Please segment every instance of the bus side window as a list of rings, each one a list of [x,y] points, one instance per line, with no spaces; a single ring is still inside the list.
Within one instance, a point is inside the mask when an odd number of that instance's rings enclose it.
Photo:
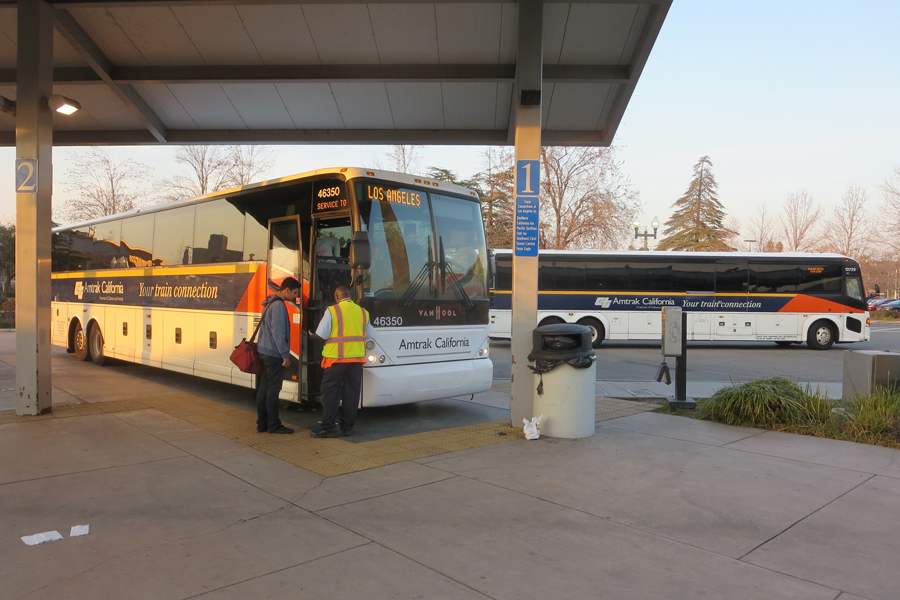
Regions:
[[[511,259],[498,258],[496,262],[497,271],[496,274],[496,281],[495,290],[510,291],[512,286],[512,270]]]
[[[750,264],[751,285],[750,290],[754,293],[796,293],[798,289],[799,268],[795,265],[773,264]]]
[[[748,269],[746,264],[721,263],[716,265],[716,293],[748,293]]]
[[[196,210],[196,224],[193,237],[192,264],[239,262],[245,259],[243,251],[244,243],[244,215],[232,204],[224,199],[197,205]]]
[[[627,265],[623,263],[615,263],[597,262],[587,264],[585,273],[586,285],[586,289],[591,290],[607,292],[628,290],[628,276]]]
[[[842,292],[841,278],[842,272],[841,265],[815,265],[813,266],[804,266],[800,268],[800,279],[798,291],[802,293],[820,293],[829,292],[838,293]]]

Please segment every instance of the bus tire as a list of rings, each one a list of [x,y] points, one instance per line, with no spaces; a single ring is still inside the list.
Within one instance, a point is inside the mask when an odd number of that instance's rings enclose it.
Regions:
[[[73,346],[76,359],[80,361],[87,361],[90,357],[87,338],[80,323],[76,320],[74,324],[73,339]]]
[[[587,317],[580,320],[577,323],[591,329],[591,345],[593,349],[599,349],[605,338],[605,329],[602,323],[596,319]]]
[[[807,338],[807,343],[810,348],[818,350],[826,350],[832,347],[835,341],[836,335],[834,326],[830,321],[824,320],[818,320],[810,327]]]
[[[104,343],[103,337],[99,325],[94,323],[89,327],[88,342],[91,360],[97,365],[103,365],[106,359],[103,349]]]
[[[540,322],[539,326],[551,325],[558,324],[562,324],[566,322],[558,317],[550,316],[552,317],[547,317]]]

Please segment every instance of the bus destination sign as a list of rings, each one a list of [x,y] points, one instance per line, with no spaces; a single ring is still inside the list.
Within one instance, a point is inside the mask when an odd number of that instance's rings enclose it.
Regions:
[[[366,184],[366,192],[368,200],[384,201],[397,204],[404,204],[417,207],[422,205],[422,193],[411,190],[393,188],[370,184]]]
[[[313,193],[313,214],[320,214],[339,211],[348,210],[349,204],[347,197],[345,182],[340,180],[328,179],[314,182]]]

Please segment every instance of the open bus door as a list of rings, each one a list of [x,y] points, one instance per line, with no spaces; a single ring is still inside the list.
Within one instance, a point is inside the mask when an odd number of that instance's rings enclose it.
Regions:
[[[281,397],[301,402],[307,387],[306,366],[302,358],[305,354],[307,339],[303,321],[303,306],[306,302],[308,286],[304,280],[304,261],[299,215],[269,220],[269,238],[267,264],[268,292],[273,293],[279,289],[284,279],[291,276],[301,282],[302,294],[298,300],[301,304],[287,305],[290,324],[291,365],[285,371],[285,381]]]
[[[334,292],[340,286],[351,287],[352,273],[349,263],[350,242],[352,237],[352,228],[350,216],[330,216],[326,218],[314,218],[311,239],[310,256],[314,256],[309,308],[309,330],[314,332],[326,310],[335,303]],[[323,375],[323,371],[320,366],[324,342],[317,338],[313,338],[308,349],[309,375],[309,397],[321,402],[319,384]]]

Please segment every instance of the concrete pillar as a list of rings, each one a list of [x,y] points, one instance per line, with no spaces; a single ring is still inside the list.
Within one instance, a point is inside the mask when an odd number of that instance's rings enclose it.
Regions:
[[[531,350],[533,329],[536,325],[537,304],[538,260],[535,252],[531,252],[531,240],[526,240],[528,233],[520,228],[522,224],[533,223],[539,188],[523,180],[533,173],[535,166],[540,174],[541,128],[542,45],[543,0],[520,0],[516,81],[513,105],[515,116],[515,148],[517,189],[516,206],[516,237],[514,241],[513,262],[511,351],[512,358],[511,421],[512,426],[520,426],[523,418],[532,418],[534,390],[532,373],[528,368],[527,357]],[[525,164],[521,161],[537,161]],[[534,249],[538,242],[534,239]]]
[[[16,172],[16,367],[17,415],[37,415],[51,411],[50,335],[52,136],[51,112],[45,100],[52,94],[54,21],[52,8],[43,0],[20,0],[17,5],[18,23],[17,27]]]

